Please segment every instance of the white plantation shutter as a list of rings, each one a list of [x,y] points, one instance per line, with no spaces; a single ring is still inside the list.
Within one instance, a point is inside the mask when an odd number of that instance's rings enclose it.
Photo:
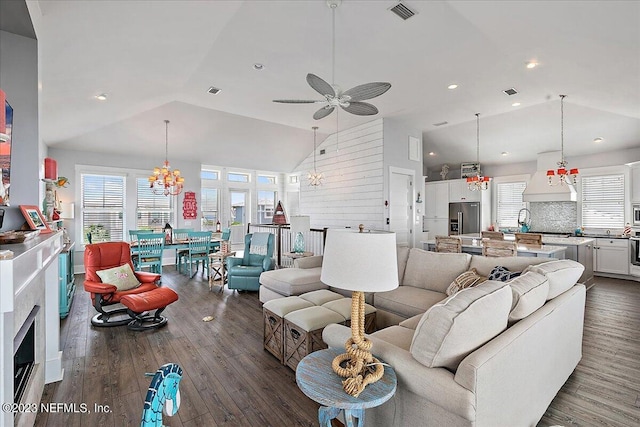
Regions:
[[[173,203],[175,197],[162,194],[157,195],[152,192],[147,178],[136,178],[137,188],[136,229],[149,229],[160,233],[167,222],[175,227]]]
[[[203,186],[201,189],[201,226],[202,230],[208,230],[215,231],[217,222],[219,218],[218,215],[218,190],[215,188],[207,188]],[[205,180],[202,180],[204,185]]]
[[[587,228],[624,228],[624,189],[625,191],[624,175],[620,174],[615,175],[593,176],[581,177],[582,193],[582,227]]]
[[[81,174],[83,243],[88,243],[87,233],[91,233],[93,243],[105,241],[123,241],[125,186],[125,177],[116,175],[103,175]]]
[[[526,182],[510,182],[508,183],[499,183],[496,185],[497,189],[497,210],[496,219],[498,227],[518,227],[518,214],[521,209],[526,207],[526,205],[522,198],[522,194],[526,186]]]

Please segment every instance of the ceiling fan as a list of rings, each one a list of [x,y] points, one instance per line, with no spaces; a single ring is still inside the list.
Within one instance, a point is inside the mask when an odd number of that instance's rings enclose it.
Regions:
[[[391,88],[391,84],[386,82],[375,82],[363,84],[344,91],[339,86],[334,83],[330,84],[315,74],[309,73],[306,78],[308,84],[325,99],[317,100],[279,99],[272,102],[297,104],[320,103],[326,104],[314,113],[313,118],[317,120],[321,119],[332,113],[337,106],[350,113],[363,116],[374,115],[378,113],[378,109],[373,105],[362,101],[374,98],[383,94]],[[335,79],[335,10],[341,4],[341,0],[327,0],[328,7],[332,9],[332,19],[333,33],[332,56],[333,82]]]

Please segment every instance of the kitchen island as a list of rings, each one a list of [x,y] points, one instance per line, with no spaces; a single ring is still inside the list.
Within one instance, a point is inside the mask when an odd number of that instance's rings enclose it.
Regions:
[[[518,256],[541,257],[559,259],[564,259],[566,247],[562,246],[555,246],[543,244],[544,245],[538,246],[518,245],[517,250]],[[460,237],[462,238],[462,252],[479,255],[482,255],[482,240],[478,237],[469,237],[465,235]],[[423,243],[423,249],[432,251],[435,250],[435,240],[428,240]]]

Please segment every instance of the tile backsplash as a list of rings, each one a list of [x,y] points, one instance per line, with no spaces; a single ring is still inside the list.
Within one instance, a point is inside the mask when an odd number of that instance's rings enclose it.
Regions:
[[[577,202],[531,202],[529,208],[531,212],[531,230],[545,232],[562,232],[573,233],[577,226]]]

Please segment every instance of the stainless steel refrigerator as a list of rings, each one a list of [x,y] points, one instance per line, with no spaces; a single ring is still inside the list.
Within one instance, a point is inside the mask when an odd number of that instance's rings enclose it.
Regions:
[[[480,202],[458,202],[449,204],[449,235],[454,235],[474,233],[480,233]]]

